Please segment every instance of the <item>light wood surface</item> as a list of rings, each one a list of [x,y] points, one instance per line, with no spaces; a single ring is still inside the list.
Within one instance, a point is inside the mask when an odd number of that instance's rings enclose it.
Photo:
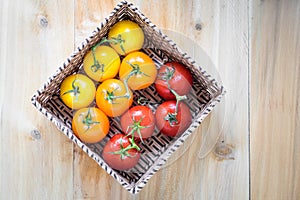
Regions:
[[[300,199],[300,1],[287,1],[267,2],[253,1],[252,11],[251,36],[251,94],[250,125],[251,137],[250,153],[251,159],[251,191],[253,199]]]
[[[183,147],[171,157],[167,165],[153,176],[143,190],[136,196],[130,195],[125,189],[68,139],[50,122],[31,105],[30,99],[33,94],[75,49],[112,10],[119,1],[79,0],[48,1],[38,0],[18,0],[14,1],[0,0],[0,93],[0,199],[150,199],[186,199],[190,200],[207,199],[238,199],[300,199],[300,82],[300,1],[219,0],[213,1],[195,0],[191,1],[177,0],[148,1],[136,0],[132,1],[149,19],[166,33],[208,71],[221,79],[227,91],[226,96],[213,112],[194,133]]]
[[[1,186],[0,199],[73,199],[73,145],[47,120],[38,112],[34,111],[30,101],[34,91],[47,79],[49,75],[55,72],[56,68],[73,49],[74,33],[74,17],[63,10],[68,7],[72,10],[74,9],[72,1],[66,1],[46,3],[46,1],[4,1],[0,0],[0,25],[1,29],[0,40],[1,47],[0,54],[1,77],[0,84],[1,97],[0,104],[1,114],[0,119],[0,151],[1,155],[0,162]],[[40,135],[33,134],[31,130],[40,130]]]

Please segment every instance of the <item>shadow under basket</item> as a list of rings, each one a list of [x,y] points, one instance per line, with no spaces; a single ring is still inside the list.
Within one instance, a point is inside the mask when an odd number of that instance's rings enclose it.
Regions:
[[[209,75],[186,54],[179,49],[176,44],[165,35],[140,12],[133,4],[126,2],[122,2],[115,7],[113,11],[95,31],[88,37],[84,41],[76,50],[63,64],[34,95],[32,98],[32,102],[37,109],[41,112],[51,121],[70,139],[92,158],[109,174],[131,193],[136,194],[145,186],[147,182],[165,163],[171,154],[177,150],[200,124],[213,108],[220,100],[225,92],[222,86],[218,85],[214,79]],[[163,135],[156,130],[153,136],[144,141],[140,146],[142,150],[141,154],[141,158],[138,163],[133,169],[126,171],[121,171],[115,170],[109,167],[102,158],[101,154],[104,146],[109,139],[116,133],[122,132],[119,118],[110,118],[110,130],[107,136],[101,141],[95,144],[87,144],[80,141],[72,132],[71,126],[73,111],[62,102],[59,95],[61,82],[68,76],[75,73],[82,72],[82,66],[84,55],[95,45],[107,36],[109,29],[117,22],[126,19],[136,22],[143,29],[145,36],[145,41],[142,51],[149,55],[154,61],[158,70],[162,64],[171,61],[175,61],[184,64],[192,73],[194,81],[192,91],[188,96],[187,104],[191,109],[193,120],[189,128],[179,137],[173,138]],[[146,89],[134,92],[134,101],[133,105],[137,105],[137,98],[143,97],[148,99],[152,102],[162,102],[153,85]],[[156,107],[156,105],[149,105],[154,111]]]

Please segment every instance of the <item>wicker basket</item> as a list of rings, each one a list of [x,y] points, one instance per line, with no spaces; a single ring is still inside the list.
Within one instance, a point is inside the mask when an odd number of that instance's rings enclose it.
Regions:
[[[70,139],[92,158],[109,174],[113,177],[125,188],[132,194],[138,193],[145,185],[150,178],[162,167],[169,157],[193,132],[210,112],[217,102],[219,102],[225,92],[222,86],[219,86],[214,79],[195,63],[187,54],[183,52],[165,35],[153,24],[134,6],[130,3],[124,2],[120,2],[114,9],[108,18],[88,37],[84,41],[76,50],[47,82],[36,92],[32,98],[33,105],[51,121]],[[109,134],[101,142],[94,144],[84,144],[72,133],[71,124],[73,114],[72,110],[65,106],[59,96],[59,88],[62,81],[68,76],[82,70],[83,57],[90,48],[99,42],[102,38],[106,36],[111,26],[117,22],[125,19],[129,19],[139,24],[142,28],[145,34],[145,41],[143,51],[151,57],[155,62],[158,69],[164,62],[173,61],[181,62],[189,68],[194,78],[193,91],[188,97],[188,104],[193,114],[193,121],[189,128],[179,137],[175,138],[171,138],[157,132],[150,138],[144,141],[145,143],[141,145],[142,151],[140,160],[136,167],[128,171],[118,171],[109,167],[101,157],[101,153],[106,142],[112,137],[114,133],[121,132],[119,118],[114,118],[110,119],[111,128]],[[157,94],[153,86],[148,87],[150,88],[135,92],[134,96],[146,97],[154,102],[158,102],[163,101]],[[134,105],[137,103],[135,99]],[[155,105],[151,108],[155,109]]]

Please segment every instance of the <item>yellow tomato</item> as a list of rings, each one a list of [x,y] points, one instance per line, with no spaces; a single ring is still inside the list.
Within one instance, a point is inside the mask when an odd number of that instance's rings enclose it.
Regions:
[[[127,55],[122,61],[119,72],[120,79],[125,82],[126,80],[128,83],[129,87],[133,90],[138,90],[146,88],[152,84],[155,80],[157,75],[157,70],[155,65],[153,61],[149,56],[142,52],[133,52]]]
[[[107,79],[109,79],[114,78],[117,74],[119,69],[120,63],[120,58],[116,51],[112,48],[107,46],[94,46],[85,56],[83,62],[83,66],[84,70],[89,77],[96,81],[101,82]]]
[[[73,117],[72,124],[72,129],[75,135],[82,141],[88,143],[96,143],[103,139],[107,134],[110,128],[109,121],[108,117],[99,109],[94,107],[90,107],[88,108],[83,108],[78,110]]]
[[[108,37],[109,42],[110,40],[110,45],[121,55],[125,55],[131,52],[141,49],[143,45],[144,41],[144,35],[143,31],[139,26],[137,23],[128,20],[125,20],[118,22],[112,26],[113,27],[109,30]]]
[[[87,76],[80,74],[76,74],[68,76],[64,79],[60,87],[60,96],[63,102],[69,107],[73,109],[79,109],[85,107],[86,107],[91,104],[94,99],[96,90],[96,88],[92,80],[87,77]]]
[[[96,103],[98,107],[99,108],[107,115],[110,117],[116,117],[121,115],[132,105],[133,99],[133,95],[131,90],[127,88],[126,87],[123,82],[117,79],[109,79],[107,80],[106,80],[98,86],[96,93]]]

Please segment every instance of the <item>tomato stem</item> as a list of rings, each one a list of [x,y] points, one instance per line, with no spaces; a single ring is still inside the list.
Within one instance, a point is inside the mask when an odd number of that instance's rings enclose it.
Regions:
[[[125,55],[125,53],[126,53],[123,45],[125,42],[125,41],[119,33],[117,36],[118,37],[111,37],[111,39],[104,38],[96,45],[95,46],[103,45],[101,44],[108,43],[113,45],[117,45],[119,44],[121,49]]]
[[[75,78],[72,82],[72,90],[69,90],[63,93],[63,95],[70,93],[74,93],[75,98],[77,99],[75,100],[78,100],[78,96],[80,93],[79,86],[75,86],[76,76]]]
[[[104,64],[100,64],[98,60],[96,58],[95,52],[98,45],[95,46],[91,48],[93,49],[91,49],[93,58],[94,64],[90,66],[91,70],[95,73],[99,70],[101,70],[102,74],[104,71]]]
[[[123,138],[120,139],[120,150],[118,151],[110,152],[108,153],[114,154],[118,154],[120,155],[122,160],[126,158],[124,157],[133,157],[127,152],[132,149],[137,149],[135,150],[139,151],[141,150],[139,146],[135,143],[134,138],[135,137],[131,136],[133,137],[128,139],[130,143],[130,145],[129,145],[125,148],[124,149],[123,142]]]
[[[142,118],[138,121],[136,121],[133,117],[132,121],[133,119],[133,124],[132,124],[127,127],[126,133],[128,132],[129,128],[131,128],[130,132],[125,136],[132,135],[130,136],[134,137],[134,133],[137,132],[140,139],[141,139],[142,143],[144,143],[141,133],[141,129],[148,128],[151,126],[142,126],[141,123],[142,122],[144,118]]]
[[[99,124],[101,123],[97,121],[93,121],[92,116],[90,112],[90,108],[89,107],[87,115],[83,118],[82,123],[86,125],[87,125],[87,127],[86,131],[89,130],[91,125],[95,124]]]
[[[116,96],[114,95],[114,91],[110,92],[108,91],[106,92],[106,96],[103,98],[106,100],[110,103],[114,104],[114,101],[115,99],[124,98],[130,99],[131,95],[128,89],[127,89],[125,84],[124,84],[126,89],[126,93],[125,94],[120,96]]]
[[[170,113],[170,111],[167,115],[167,116],[164,117],[164,120],[169,122],[170,126],[173,126],[178,125],[178,121],[176,117],[177,115],[177,113]]]
[[[172,66],[168,67],[166,67],[166,71],[159,74],[158,73],[158,78],[162,80],[167,82],[173,78],[175,72],[175,68]]]
[[[186,100],[187,98],[187,96],[185,95],[182,96],[180,95],[174,90],[170,87],[169,88],[173,94],[174,94],[176,98],[176,102],[175,113],[173,113],[177,115],[178,109],[178,108],[180,101]],[[171,86],[169,84],[168,82],[168,86]]]
[[[140,70],[140,66],[139,65],[135,63],[136,64],[129,63],[131,62],[126,61],[126,63],[132,67],[132,69],[131,73],[133,73],[133,75],[141,75],[139,74],[144,75],[146,75],[144,76],[150,77],[150,76]],[[129,76],[128,79],[130,78]]]
[[[115,96],[114,94],[115,90],[119,89],[117,88],[113,91],[106,91],[104,99],[108,101],[110,103],[114,104],[114,99],[123,98],[127,98],[129,99],[131,97],[130,92],[126,90],[126,91],[125,95],[119,96]],[[124,83],[125,87],[126,87],[126,86]]]

